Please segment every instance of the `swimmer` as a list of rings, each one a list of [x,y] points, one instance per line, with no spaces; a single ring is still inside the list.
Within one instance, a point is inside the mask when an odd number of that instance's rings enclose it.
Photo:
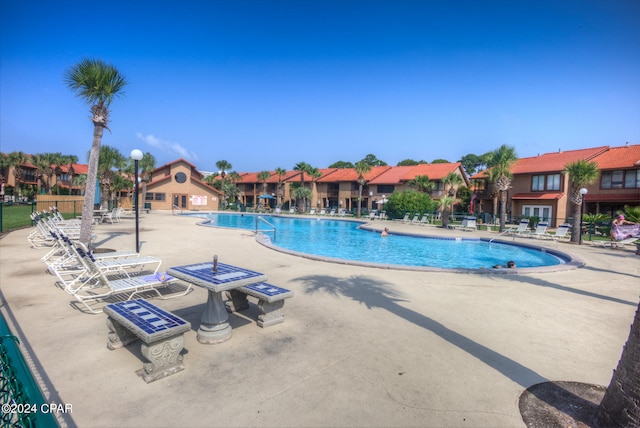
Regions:
[[[385,227],[383,231],[381,233],[381,237],[385,237],[389,235],[389,229]]]

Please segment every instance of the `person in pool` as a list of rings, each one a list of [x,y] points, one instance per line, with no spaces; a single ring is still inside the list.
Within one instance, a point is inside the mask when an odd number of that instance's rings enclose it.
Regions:
[[[385,227],[383,231],[381,233],[381,237],[385,237],[389,235],[389,229]]]
[[[510,260],[510,261],[507,262],[506,267],[512,269],[512,268],[515,269],[516,267],[516,266],[515,262]],[[493,266],[494,269],[501,269],[505,268],[503,266],[498,264]]]

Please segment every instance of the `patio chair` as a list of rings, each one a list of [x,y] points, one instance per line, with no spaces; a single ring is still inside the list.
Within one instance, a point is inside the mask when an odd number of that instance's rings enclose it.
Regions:
[[[418,223],[418,224],[423,225],[428,224],[430,223],[429,219],[429,215],[428,214],[424,214]]]
[[[509,228],[503,233],[508,234],[513,234],[515,235],[527,233],[528,228],[529,224],[529,219],[522,219],[517,227],[518,228]]]
[[[327,209],[323,208],[321,209],[319,214],[322,215],[326,215],[326,210]]]
[[[66,291],[70,294],[91,313],[102,313],[102,308],[96,310],[90,305],[114,296],[122,295],[126,296],[126,300],[130,300],[141,293],[146,292],[155,292],[160,298],[165,299],[183,296],[189,293],[192,289],[192,285],[188,284],[185,290],[181,293],[175,293],[169,296],[163,295],[158,289],[165,288],[174,283],[176,279],[169,275],[163,272],[145,273],[135,276],[130,275],[122,276],[109,276],[100,270],[96,264],[89,259],[85,262],[90,270],[89,274],[95,278],[96,282],[92,287],[84,287]]]
[[[417,224],[419,220],[419,214],[415,214],[410,222],[410,224]]]
[[[102,258],[96,259],[86,248],[81,242],[73,243],[67,238],[63,236],[62,240],[66,245],[72,255],[72,260],[75,264],[72,265],[68,263],[62,266],[53,269],[51,273],[55,274],[58,279],[57,285],[66,291],[72,293],[85,287],[92,287],[96,284],[98,272],[102,274],[117,274],[123,277],[129,277],[137,273],[144,272],[155,274],[157,273],[162,262],[159,258],[149,256],[128,258]],[[149,266],[154,268],[148,271]]]
[[[593,246],[598,246],[606,248],[622,248],[626,245],[634,244],[635,241],[638,241],[639,237],[630,237],[622,240],[616,241],[590,241]]]
[[[556,230],[555,234],[551,235],[549,235],[550,238],[554,240],[567,239],[570,237],[569,233],[570,229],[570,225],[565,223],[558,226],[557,230]]]
[[[542,238],[542,239],[552,236],[545,231],[548,227],[548,222],[540,221],[536,226],[536,230],[532,232],[530,231],[518,234],[515,235],[519,236],[537,238]]]
[[[410,214],[408,213],[406,213],[401,221],[404,223],[409,222],[409,218]],[[375,213],[374,214],[375,216]]]
[[[119,223],[118,214],[118,208],[113,208],[111,212],[105,214],[104,219],[112,224],[117,223]]]

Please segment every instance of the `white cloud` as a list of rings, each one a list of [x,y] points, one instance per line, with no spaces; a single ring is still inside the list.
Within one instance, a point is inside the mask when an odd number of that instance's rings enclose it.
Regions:
[[[190,151],[179,143],[159,139],[152,134],[144,135],[141,132],[136,133],[136,138],[153,148],[172,155],[182,158],[191,162],[194,162],[198,160],[198,156],[194,152]]]

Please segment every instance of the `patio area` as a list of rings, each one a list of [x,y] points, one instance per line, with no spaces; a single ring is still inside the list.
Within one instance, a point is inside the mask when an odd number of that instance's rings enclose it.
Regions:
[[[0,284],[3,314],[33,360],[48,400],[72,405],[72,411],[59,415],[62,425],[87,427],[202,426],[328,426],[481,426],[524,427],[517,399],[527,387],[550,379],[608,385],[627,338],[640,293],[640,263],[634,247],[615,249],[548,241],[538,243],[573,254],[587,263],[583,268],[567,271],[520,274],[482,274],[393,270],[321,262],[277,252],[256,243],[253,232],[197,226],[200,218],[172,215],[169,210],[140,215],[141,254],[161,258],[163,271],[173,266],[210,261],[215,254],[223,262],[267,274],[269,282],[295,292],[284,307],[285,322],[264,329],[256,326],[257,310],[254,298],[248,311],[230,314],[232,337],[221,344],[207,345],[197,342],[196,335],[208,293],[200,287],[182,298],[149,301],[191,323],[191,330],[184,333],[184,370],[148,384],[135,374],[142,364],[138,345],[114,351],[107,349],[106,314],[85,314],[71,305],[73,298],[54,285],[56,277],[45,273],[45,266],[39,259],[47,250],[29,248],[26,238],[31,229],[14,231],[0,240]],[[100,248],[123,250],[135,248],[134,218],[124,217],[120,223],[96,225],[97,242]],[[372,227],[424,234],[469,237],[469,232],[375,220]],[[494,237],[496,233],[475,230],[472,235]]]

